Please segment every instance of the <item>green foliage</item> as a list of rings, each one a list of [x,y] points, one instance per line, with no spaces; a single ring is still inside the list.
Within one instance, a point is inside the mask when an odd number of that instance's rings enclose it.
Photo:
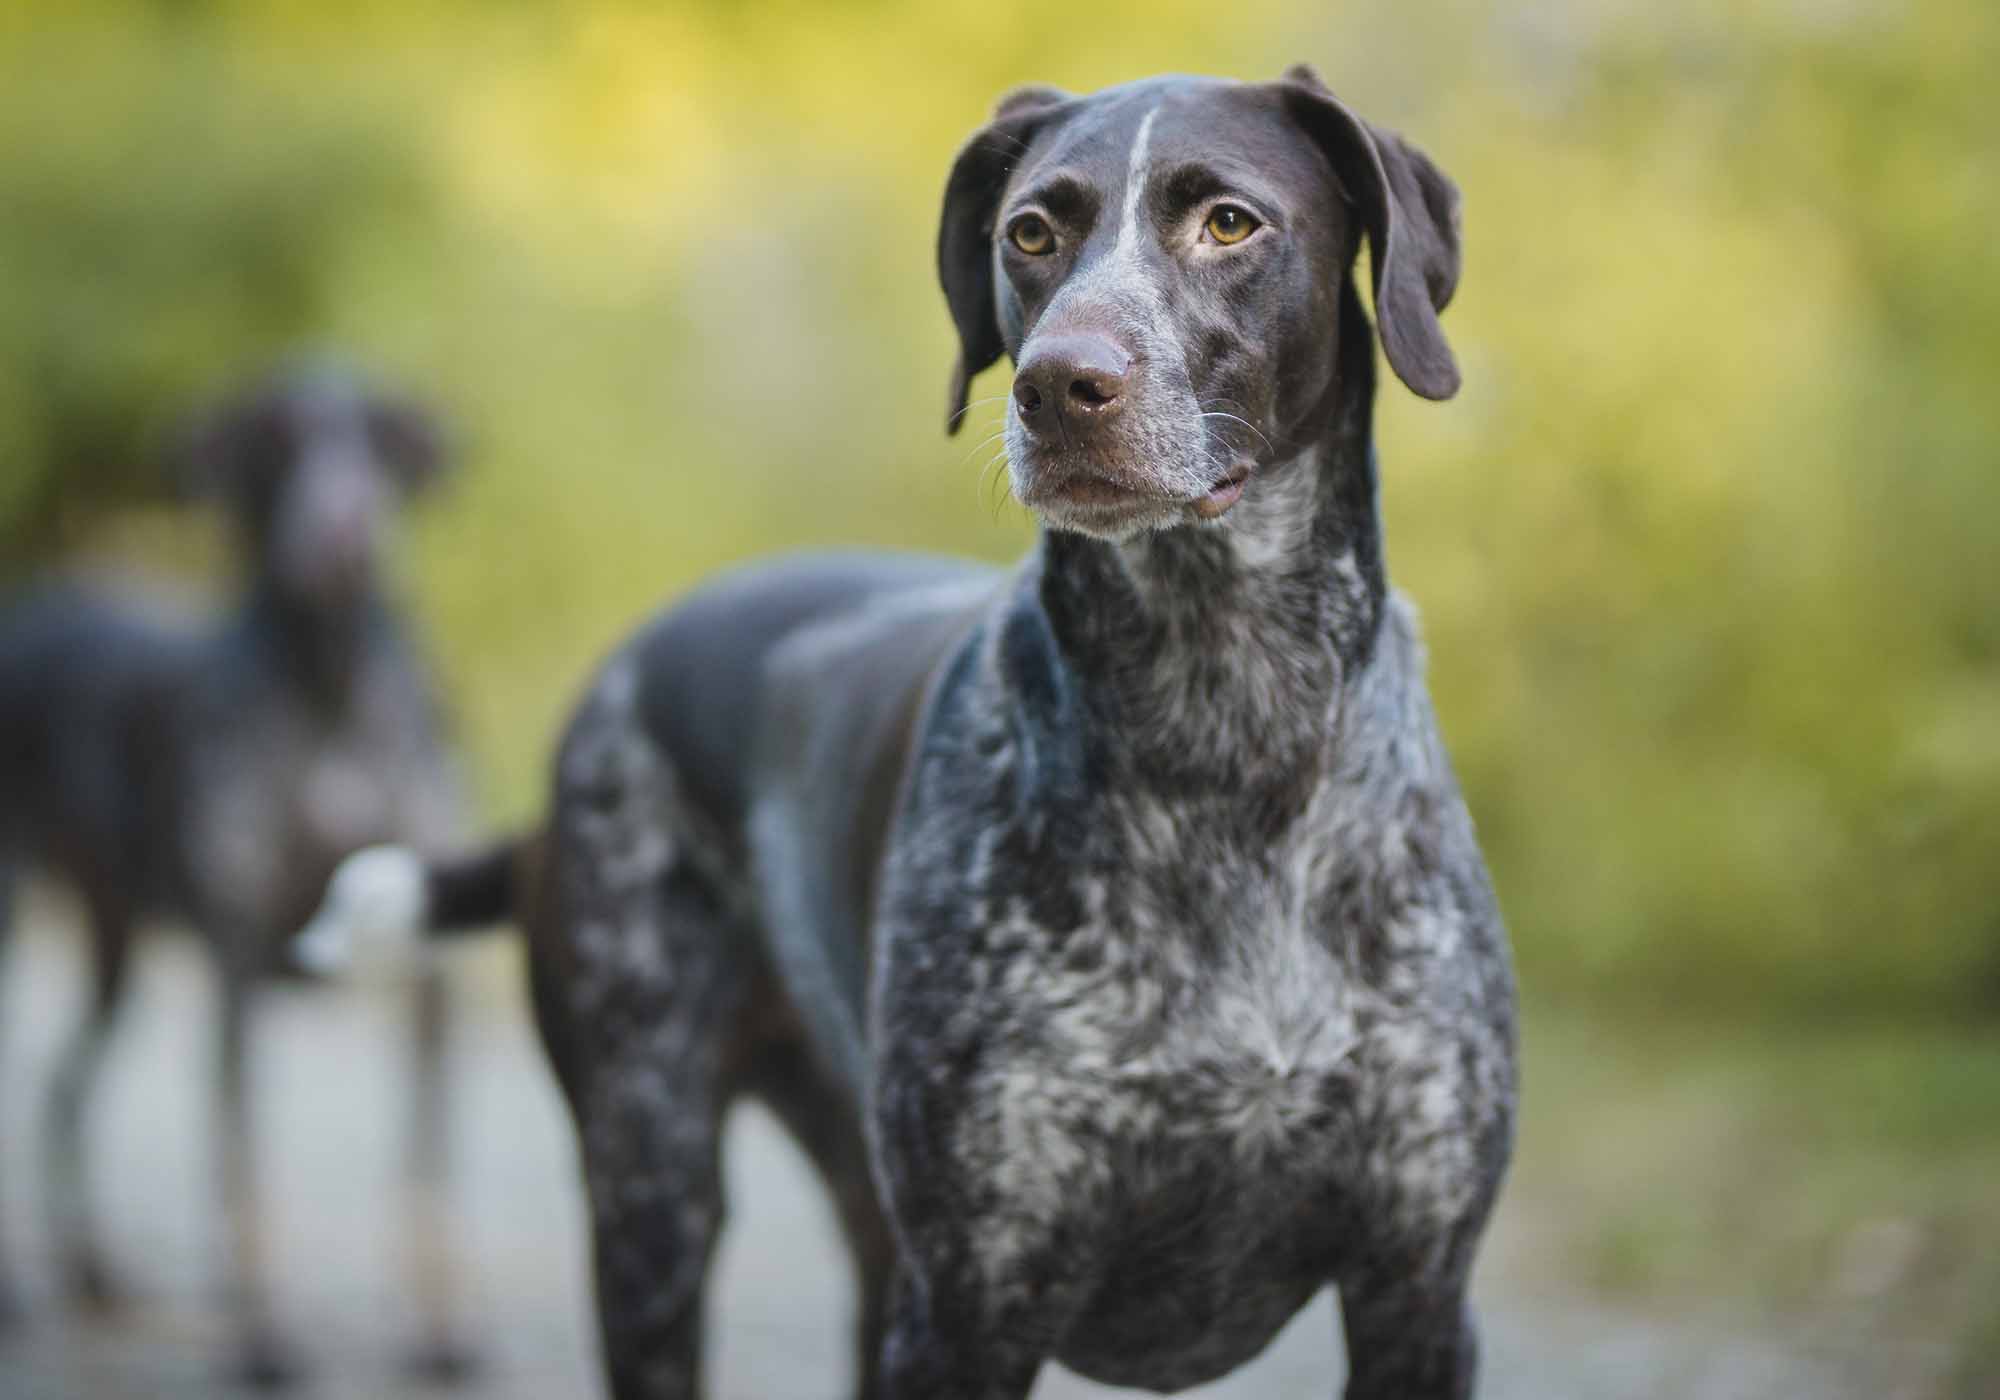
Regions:
[[[35,0],[0,27],[0,531],[49,538],[50,505],[129,493],[162,421],[189,398],[297,338],[340,342],[406,375],[453,410],[472,449],[459,491],[421,526],[414,586],[450,669],[497,817],[535,810],[548,740],[596,656],[642,614],[714,566],[768,549],[842,541],[1013,556],[1027,524],[998,494],[991,402],[951,441],[939,432],[951,340],[930,267],[936,200],[951,153],[1003,87],[1032,79],[1090,88],[1163,68],[1269,76],[1306,57],[1360,107],[1417,138],[1465,187],[1469,267],[1445,325],[1463,355],[1466,391],[1440,408],[1387,392],[1380,422],[1395,574],[1425,611],[1440,706],[1516,932],[1525,983],[1545,1000],[1759,1012],[1989,1014],[2000,1001],[2000,501],[2000,240],[2000,145],[1986,77],[2000,64],[2000,13],[1984,0],[1840,5],[1315,6],[1158,0],[854,3],[144,6]]]
[[[178,409],[327,326],[338,284],[359,242],[382,233],[382,221],[413,212],[424,190],[389,131],[354,116],[339,90],[298,88],[238,59],[218,36],[149,25],[117,30],[18,33],[0,61],[0,239],[0,338],[0,556],[14,565],[74,538],[79,523],[114,502],[159,495],[170,481],[162,447]]]

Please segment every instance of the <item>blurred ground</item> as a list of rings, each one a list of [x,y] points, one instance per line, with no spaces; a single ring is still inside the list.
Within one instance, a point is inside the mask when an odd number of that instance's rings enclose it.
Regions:
[[[31,916],[8,976],[0,1201],[31,1314],[26,1329],[0,1342],[0,1400],[185,1400],[227,1393],[216,1381],[204,1088],[209,988],[197,950],[188,942],[156,940],[148,949],[100,1103],[96,1176],[111,1245],[149,1304],[116,1328],[62,1320],[49,1294],[33,1216],[31,1106],[78,991],[75,948]],[[311,1395],[372,1400],[415,1400],[394,1369],[407,1330],[399,1324],[393,1204],[399,1115],[398,1004],[386,989],[278,993],[266,1008],[260,1094],[283,1314],[319,1364]],[[474,1395],[510,1400],[595,1396],[580,1221],[567,1127],[504,966],[489,953],[459,967],[471,1001],[455,1043],[460,1207],[473,1284],[472,1318],[489,1363]],[[1521,1283],[1537,1250],[1534,1208],[1524,1207],[1500,1223],[1483,1282],[1490,1400],[1758,1400],[1768,1397],[1928,1397],[1943,1358],[1870,1346],[1865,1359],[1831,1344],[1783,1345],[1713,1321],[1677,1321],[1550,1301]],[[830,1223],[808,1173],[767,1117],[746,1111],[732,1130],[734,1226],[723,1252],[714,1394],[727,1400],[831,1399],[843,1393],[846,1284]],[[1201,1395],[1239,1400],[1326,1400],[1340,1371],[1331,1301],[1322,1297],[1255,1367]],[[1036,1400],[1076,1400],[1111,1393],[1051,1374]]]

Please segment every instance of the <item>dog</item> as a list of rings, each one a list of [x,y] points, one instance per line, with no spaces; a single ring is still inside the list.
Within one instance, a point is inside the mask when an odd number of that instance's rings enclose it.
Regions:
[[[1011,487],[1044,527],[1026,563],[1006,574],[948,560],[836,554],[752,567],[707,584],[618,649],[588,690],[559,749],[547,825],[518,843],[445,865],[375,850],[342,871],[309,938],[330,963],[368,946],[512,914],[526,926],[536,1016],[582,1143],[605,1362],[617,1400],[676,1400],[701,1394],[703,1289],[723,1212],[718,1142],[732,1100],[760,1095],[790,1127],[830,1185],[860,1274],[860,1395],[885,1400],[1021,1400],[1050,1359],[1106,1383],[1172,1392],[1220,1377],[1254,1356],[1324,1286],[1339,1291],[1353,1400],[1460,1400],[1474,1392],[1477,1346],[1467,1279],[1511,1152],[1516,1091],[1514,986],[1502,921],[1428,701],[1413,611],[1385,582],[1372,426],[1377,338],[1392,372],[1423,398],[1449,398],[1460,376],[1438,319],[1459,277],[1459,204],[1452,181],[1402,137],[1363,121],[1302,67],[1271,84],[1165,77],[1081,97],[1039,87],[1011,93],[957,157],[945,192],[938,265],[960,343],[948,424],[961,419],[971,377],[1005,353],[1016,365],[1005,428]],[[1352,274],[1368,243],[1375,327]]]
[[[290,365],[205,414],[185,434],[190,488],[225,503],[249,559],[242,601],[212,626],[179,626],[71,584],[46,584],[0,615],[0,943],[12,924],[7,900],[16,870],[31,864],[74,887],[88,916],[91,975],[90,1003],[61,1056],[46,1105],[48,1213],[65,1290],[79,1303],[110,1310],[124,1297],[98,1242],[90,1208],[83,1118],[125,989],[135,929],[152,917],[186,921],[205,937],[220,984],[217,1055],[220,1200],[228,1218],[227,1264],[241,1378],[265,1386],[293,1378],[301,1359],[273,1322],[265,1276],[261,1201],[252,1161],[246,1059],[253,985],[285,967],[290,934],[311,911],[340,857],[387,839],[442,850],[463,833],[460,781],[444,746],[434,690],[382,585],[379,553],[395,505],[434,481],[448,464],[439,425],[417,405],[327,361]],[[451,1286],[440,1212],[446,1119],[441,1057],[447,1014],[444,984],[432,971],[416,987],[411,1212],[407,1236],[426,1321],[417,1361],[432,1377],[454,1377],[468,1362],[447,1316]]]

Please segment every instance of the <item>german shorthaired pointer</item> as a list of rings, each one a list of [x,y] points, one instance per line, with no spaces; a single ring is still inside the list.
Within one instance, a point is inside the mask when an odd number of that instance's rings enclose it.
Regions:
[[[1425,398],[1449,398],[1459,377],[1438,321],[1460,270],[1456,188],[1421,152],[1351,112],[1307,69],[1270,84],[1165,77],[1080,98],[1041,88],[1011,94],[960,153],[945,194],[939,265],[962,347],[951,396],[955,426],[971,376],[1005,353],[1017,364],[1005,431],[1013,489],[1045,526],[1031,557],[1011,573],[912,557],[826,556],[753,568],[714,582],[640,632],[602,670],[566,734],[544,832],[465,866],[428,868],[393,850],[363,856],[335,882],[318,947],[515,912],[528,927],[538,1018],[582,1139],[610,1388],[622,1400],[698,1396],[704,1285],[723,1210],[717,1143],[732,1098],[761,1095],[794,1130],[831,1185],[862,1276],[861,1395],[895,1400],[1021,1400],[1050,1358],[1109,1383],[1174,1392],[1248,1361],[1323,1286],[1339,1290],[1353,1400],[1460,1400],[1473,1391],[1477,1353],[1466,1280],[1510,1153],[1515,1092],[1513,987],[1501,919],[1427,699],[1413,612],[1385,584],[1372,431],[1376,334],[1397,377]],[[1376,331],[1349,271],[1369,244]]]
[[[250,555],[249,584],[240,605],[209,629],[179,627],[71,586],[48,585],[0,613],[0,945],[9,927],[11,875],[28,862],[74,886],[88,915],[94,993],[60,1060],[45,1109],[48,1212],[66,1290],[84,1304],[112,1308],[121,1295],[97,1243],[87,1191],[84,1113],[125,987],[135,925],[152,916],[188,921],[207,938],[221,983],[217,1056],[220,1199],[229,1221],[229,1274],[244,1380],[275,1385],[298,1365],[268,1312],[260,1207],[247,1114],[246,1031],[253,982],[282,968],[288,935],[308,915],[340,857],[385,838],[432,849],[460,834],[460,799],[427,679],[379,585],[376,555],[394,501],[436,476],[443,464],[436,427],[416,406],[368,387],[328,364],[287,370],[213,412],[192,431],[187,459],[197,487],[225,500]],[[463,1366],[445,1317],[450,1289],[439,1202],[446,1121],[440,1055],[447,1007],[434,971],[417,983],[410,1249],[426,1325],[418,1362],[441,1379]]]

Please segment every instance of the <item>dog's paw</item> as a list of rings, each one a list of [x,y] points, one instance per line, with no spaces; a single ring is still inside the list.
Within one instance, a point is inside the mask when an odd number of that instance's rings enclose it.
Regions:
[[[347,858],[335,872],[319,910],[293,943],[293,956],[302,969],[317,976],[337,975],[368,964],[385,965],[403,961],[422,946],[426,913],[426,877],[424,863],[414,852],[402,847],[384,846],[367,848]]]
[[[307,1368],[299,1351],[281,1335],[268,1330],[259,1330],[244,1338],[226,1364],[227,1377],[238,1386],[265,1393],[271,1393],[295,1388],[305,1377]]]
[[[413,1347],[406,1360],[405,1367],[408,1376],[422,1385],[443,1388],[458,1387],[476,1378],[482,1369],[479,1352],[459,1339],[448,1335],[426,1339]]]
[[[135,1295],[101,1256],[93,1252],[80,1255],[66,1265],[63,1272],[64,1291],[74,1306],[99,1321],[117,1321],[133,1312]]]

